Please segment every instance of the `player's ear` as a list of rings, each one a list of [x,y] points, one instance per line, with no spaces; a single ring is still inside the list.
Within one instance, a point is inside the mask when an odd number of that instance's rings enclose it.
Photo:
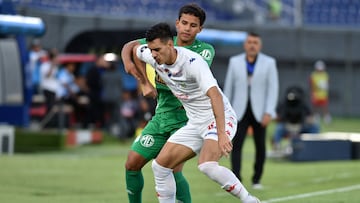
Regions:
[[[174,44],[173,40],[171,40],[169,39],[167,43],[167,45],[173,47],[174,45]]]

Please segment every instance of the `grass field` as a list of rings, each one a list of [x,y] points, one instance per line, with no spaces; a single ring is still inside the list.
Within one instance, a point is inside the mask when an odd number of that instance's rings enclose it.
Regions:
[[[63,150],[59,152],[28,154],[16,154],[12,156],[0,156],[0,203],[119,203],[127,203],[127,195],[125,191],[124,164],[129,146],[131,142],[108,141],[100,145],[92,145]],[[254,150],[251,136],[245,145],[243,174],[244,180],[244,185],[248,187],[250,192],[267,202],[316,203],[360,203],[360,161],[333,161],[311,162],[292,162],[285,160],[267,160],[264,176],[262,180],[265,190],[251,190],[250,185],[250,178],[252,174],[253,154]],[[208,179],[196,169],[196,158],[187,162],[184,172],[190,183],[194,203],[210,202],[215,203],[227,203],[239,201],[220,189],[218,185]],[[360,119],[335,119],[331,125],[323,126],[322,131],[339,131],[360,132]],[[144,203],[152,203],[157,202],[154,191],[154,183],[150,163],[144,168],[145,186],[143,193]],[[229,166],[229,160],[224,158],[220,161],[224,165]],[[270,126],[268,135],[272,132],[273,126]]]

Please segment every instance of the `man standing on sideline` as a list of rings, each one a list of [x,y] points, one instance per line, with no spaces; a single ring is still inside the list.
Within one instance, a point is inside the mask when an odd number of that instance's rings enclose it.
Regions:
[[[126,185],[128,193],[129,203],[141,203],[144,180],[141,170],[148,162],[156,157],[167,140],[176,130],[185,125],[188,119],[185,111],[178,99],[172,93],[160,77],[156,76],[155,80],[157,93],[157,108],[154,115],[151,120],[146,126],[139,137],[133,143],[129,152],[125,166],[126,170]],[[196,35],[200,32],[206,19],[206,15],[202,8],[195,4],[185,4],[179,11],[178,19],[176,21],[177,37],[174,37],[174,41],[177,46],[181,46],[196,52],[200,54],[205,60],[210,67],[215,53],[213,46],[195,39]],[[137,78],[142,86],[142,91],[145,96],[152,96],[156,95],[153,91],[153,87],[146,77],[145,69],[138,70],[132,60],[133,46],[146,43],[145,38],[138,41],[132,41],[126,44],[122,50],[122,57],[126,71]],[[190,189],[187,181],[182,173],[182,164],[174,169],[174,176],[176,181],[177,193],[177,199],[184,203],[191,203]],[[150,144],[146,144],[144,140],[151,140]]]
[[[278,73],[275,59],[260,52],[262,47],[262,41],[260,36],[255,33],[248,33],[244,46],[245,53],[233,56],[230,58],[224,86],[224,93],[229,99],[236,112],[238,119],[237,131],[233,141],[233,150],[231,154],[231,165],[234,173],[241,181],[241,170],[242,150],[248,127],[252,126],[253,132],[253,136],[256,151],[254,169],[254,173],[252,177],[253,189],[262,189],[260,182],[263,172],[264,165],[266,157],[266,128],[272,119],[276,117],[276,108],[278,97],[279,88]]]
[[[227,168],[219,165],[219,161],[222,156],[228,156],[232,148],[231,140],[235,134],[237,122],[235,113],[228,100],[223,94],[218,85],[217,82],[203,57],[196,53],[183,47],[174,47],[174,43],[169,25],[165,23],[159,23],[150,28],[146,33],[146,40],[147,44],[135,47],[136,57],[152,66],[174,95],[179,99],[183,106],[189,119],[187,123],[173,134],[169,138],[152,164],[155,180],[157,196],[160,203],[175,203],[175,197],[177,189],[173,172],[174,168],[198,154],[199,156],[198,165],[198,169],[209,178],[220,185],[220,187],[245,203],[261,203],[258,199],[249,194],[247,190],[231,171]]]

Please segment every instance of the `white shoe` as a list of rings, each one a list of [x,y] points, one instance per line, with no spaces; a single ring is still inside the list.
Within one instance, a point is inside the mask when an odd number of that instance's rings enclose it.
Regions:
[[[257,198],[251,195],[250,195],[246,198],[247,199],[242,202],[244,203],[261,203],[261,201]]]
[[[258,190],[262,190],[263,189],[263,185],[259,183],[255,183],[257,184],[253,184],[252,187],[253,189]]]

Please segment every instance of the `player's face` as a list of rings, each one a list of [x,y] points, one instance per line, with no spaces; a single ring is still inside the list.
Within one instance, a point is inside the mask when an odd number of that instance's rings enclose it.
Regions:
[[[174,50],[173,48],[173,44],[172,40],[168,40],[167,42],[163,42],[158,38],[150,42],[148,42],[148,47],[151,51],[153,57],[159,65],[160,64],[166,64],[170,65],[174,63],[176,59],[176,54],[174,58],[173,52],[174,53],[172,50]]]
[[[247,55],[251,56],[255,56],[260,52],[261,48],[261,39],[258,37],[252,36],[248,36],[244,44],[244,49]]]
[[[177,44],[180,46],[184,46],[192,44],[195,39],[196,35],[202,30],[202,26],[200,26],[200,19],[197,17],[193,15],[187,14],[182,14],[180,18],[181,19],[176,20],[176,26],[178,39]]]

